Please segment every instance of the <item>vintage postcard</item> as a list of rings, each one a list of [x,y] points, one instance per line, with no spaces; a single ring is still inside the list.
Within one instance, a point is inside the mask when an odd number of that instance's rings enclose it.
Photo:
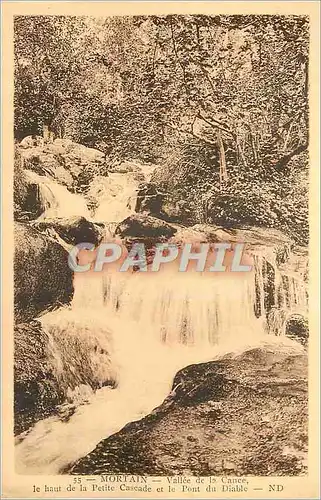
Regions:
[[[4,2],[2,6],[2,311],[2,498],[192,498],[319,499],[319,226],[320,2]]]

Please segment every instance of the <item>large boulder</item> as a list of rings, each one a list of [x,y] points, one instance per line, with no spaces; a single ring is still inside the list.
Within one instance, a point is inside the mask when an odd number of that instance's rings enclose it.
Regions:
[[[50,147],[53,152],[60,155],[63,160],[65,169],[70,173],[74,180],[74,189],[78,192],[85,193],[94,177],[97,175],[101,175],[107,174],[105,154],[96,149],[87,147],[77,143],[68,140],[56,139]]]
[[[255,348],[237,356],[226,356],[216,361],[189,366],[178,372],[173,382],[172,391],[163,404],[142,420],[128,424],[118,433],[100,442],[94,451],[77,462],[68,473],[75,474],[111,474],[213,476],[257,476],[289,476],[305,474],[307,470],[308,420],[308,389],[307,356],[299,346],[291,351],[277,344],[274,348]]]
[[[45,176],[49,177],[66,186],[68,189],[73,190],[74,186],[74,179],[70,172],[65,168],[65,160],[63,156],[55,152],[53,152],[50,145],[42,147],[40,146],[21,151],[25,169],[33,171],[39,175]]]
[[[31,135],[24,137],[21,141],[19,145],[22,149],[27,149],[40,146],[43,147],[44,147],[44,138],[40,136],[36,135]]]
[[[42,210],[41,202],[39,197],[38,186],[29,182],[23,167],[24,163],[20,152],[18,148],[15,148],[14,169],[14,216],[15,220],[30,220],[36,218],[41,214]]]
[[[70,191],[85,192],[93,178],[97,175],[106,174],[106,161],[104,153],[98,150],[86,147],[67,139],[57,139],[51,143],[47,143],[27,137],[21,141],[19,148],[24,160],[24,168],[31,170],[40,175],[45,175],[51,177],[61,184],[65,185]]]
[[[103,227],[89,221],[85,218],[80,216],[73,216],[75,217],[47,219],[44,221],[37,221],[33,223],[33,226],[37,228],[41,232],[50,232],[54,231],[67,243],[74,245],[85,242],[93,243],[95,245],[99,244],[103,237]]]
[[[144,182],[139,187],[137,195],[136,212],[145,212],[166,221],[176,223],[187,221],[190,210],[189,210],[187,202],[184,200],[177,200],[167,195],[169,194],[160,184],[160,186],[153,182]]]
[[[171,225],[161,220],[151,216],[144,213],[140,214],[135,213],[119,223],[116,229],[116,234],[122,237],[155,238],[162,238],[160,237],[171,238],[176,232],[178,230]]]
[[[59,244],[47,236],[41,234],[34,228],[29,225],[16,222],[15,227],[14,283],[14,294],[15,314],[16,320],[23,320],[30,319],[42,311],[63,304],[69,303],[73,295],[73,274],[68,265],[68,252]]]
[[[152,215],[159,217],[162,211],[162,205],[164,196],[157,188],[155,184],[151,183],[142,183],[138,189],[136,207],[136,212],[147,212]]]
[[[307,345],[309,337],[309,328],[308,319],[300,314],[293,314],[287,318],[285,326],[285,333],[288,337],[293,339],[299,342],[303,345]]]

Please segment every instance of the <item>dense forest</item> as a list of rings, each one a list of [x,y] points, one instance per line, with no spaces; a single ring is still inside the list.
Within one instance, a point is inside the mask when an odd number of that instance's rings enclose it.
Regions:
[[[309,26],[307,18],[299,16],[245,16],[169,15],[162,17],[150,16],[97,18],[50,16],[15,17],[15,139],[20,142],[25,136],[47,133],[59,138],[67,138],[105,153],[105,170],[122,161],[135,159],[157,165],[153,178],[155,189],[161,194],[168,217],[184,223],[207,222],[227,227],[260,226],[280,229],[292,236],[300,244],[306,244],[308,236],[308,97]]]

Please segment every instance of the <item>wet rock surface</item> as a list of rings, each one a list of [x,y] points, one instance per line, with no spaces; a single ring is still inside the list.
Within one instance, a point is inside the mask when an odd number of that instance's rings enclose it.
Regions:
[[[117,226],[116,230],[116,234],[122,237],[147,237],[145,238],[154,237],[164,237],[168,238],[172,236],[176,233],[177,229],[171,225],[161,220],[146,214],[133,214],[125,219]]]
[[[161,215],[162,214],[163,194],[157,188],[155,184],[151,183],[142,183],[138,189],[136,206],[135,208],[136,212],[147,212],[152,215],[162,218]]]
[[[68,264],[68,252],[53,240],[46,236],[41,234],[34,228],[29,225],[16,222],[15,225],[15,240],[14,273],[15,278],[14,285],[15,318],[17,322],[32,318],[41,312],[52,307],[58,307],[64,304],[69,303],[73,295],[73,276]]]
[[[228,355],[219,360],[186,367],[177,374],[173,382],[172,391],[166,400],[148,416],[140,421],[129,424],[118,433],[99,443],[95,450],[72,466],[69,472],[73,474],[106,474],[117,473],[163,475],[298,475],[306,473],[307,439],[307,356],[304,350],[284,348],[280,345],[274,348],[256,348],[234,357]]]
[[[66,242],[73,245],[80,243],[87,242],[97,245],[99,244],[103,237],[103,228],[97,224],[90,222],[86,218],[78,216],[67,218],[46,219],[45,221],[37,221],[33,223],[33,226],[41,232],[45,232],[49,230],[53,230]]]
[[[26,221],[34,219],[40,215],[42,211],[41,202],[39,198],[38,186],[30,183],[27,178],[23,166],[23,160],[19,150],[16,146],[15,150],[14,165],[14,216],[15,220]]]
[[[20,144],[20,149],[24,162],[24,168],[31,170],[40,175],[45,175],[53,179],[66,186],[70,191],[83,192],[87,189],[94,175],[101,173],[106,169],[105,162],[105,156],[101,151],[91,148],[86,147],[67,139],[57,139],[50,143],[45,143],[39,140],[33,140],[27,137]]]
[[[299,314],[293,314],[287,319],[286,324],[285,333],[288,337],[298,341],[303,345],[307,345],[309,337],[309,330],[308,319]]]

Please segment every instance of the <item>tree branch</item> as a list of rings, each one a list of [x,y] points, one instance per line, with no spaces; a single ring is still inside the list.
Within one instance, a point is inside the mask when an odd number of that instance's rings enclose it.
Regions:
[[[194,128],[195,119],[194,119],[191,125],[191,131],[183,129],[180,129],[176,126],[170,123],[166,123],[166,127],[167,126],[173,130],[174,130],[179,133],[186,134],[187,134],[207,144],[212,146],[217,144],[213,141],[207,140],[201,137],[200,137],[195,133]]]
[[[236,140],[236,136],[235,133],[234,133],[223,125],[217,120],[213,118],[211,118],[211,121],[206,118],[199,112],[198,117],[199,118],[203,120],[206,123],[213,128],[218,129],[223,131],[229,135],[235,140]]]
[[[282,171],[287,165],[292,158],[297,155],[304,151],[308,149],[308,144],[303,144],[294,149],[293,151],[279,159],[274,165],[274,168],[277,170]]]

